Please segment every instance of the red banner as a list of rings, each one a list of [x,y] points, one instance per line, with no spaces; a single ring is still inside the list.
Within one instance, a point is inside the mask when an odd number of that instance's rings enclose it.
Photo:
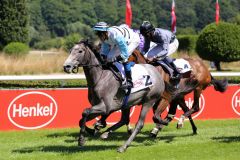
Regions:
[[[220,13],[220,9],[219,5],[218,0],[216,0],[216,6],[215,19],[217,26],[219,22]]]
[[[125,17],[126,15],[125,19],[125,23],[130,27],[131,27],[132,19],[132,12],[130,0],[126,0],[126,10]]]
[[[175,8],[175,2],[176,1],[172,0],[172,4],[171,17],[171,31],[174,33],[176,33],[176,21]]]
[[[0,130],[11,130],[28,129],[51,128],[76,127],[81,117],[81,114],[86,107],[90,107],[87,97],[88,92],[87,89],[48,89],[50,90],[42,89],[38,89],[34,90],[0,90],[0,99],[1,103],[0,112]],[[200,98],[200,111],[193,115],[193,118],[200,119],[219,119],[240,118],[240,86],[230,86],[225,93],[216,92],[212,87],[208,87],[203,93]],[[134,106],[131,111],[131,123],[137,122],[141,107],[139,106]],[[107,120],[109,124],[113,124],[120,120],[120,112],[114,112]],[[185,99],[187,106],[191,108],[193,101],[192,94],[188,94]],[[150,111],[146,118],[146,122],[152,123],[152,111]],[[183,112],[179,109],[177,110],[176,120]],[[97,120],[96,119],[89,123],[91,124]],[[167,111],[163,114],[166,115]]]

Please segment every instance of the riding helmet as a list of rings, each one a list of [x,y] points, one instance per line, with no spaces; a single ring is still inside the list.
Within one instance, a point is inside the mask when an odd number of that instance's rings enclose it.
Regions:
[[[144,21],[140,27],[140,32],[143,36],[144,35],[150,32],[155,30],[154,26],[148,21]]]
[[[93,30],[98,31],[107,31],[109,27],[109,25],[105,22],[98,22],[93,28]]]

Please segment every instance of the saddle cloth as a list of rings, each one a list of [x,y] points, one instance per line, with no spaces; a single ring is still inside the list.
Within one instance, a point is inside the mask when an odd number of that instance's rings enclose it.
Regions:
[[[133,93],[144,89],[149,87],[153,85],[154,83],[151,77],[145,67],[141,65],[137,64],[136,64],[131,67],[132,78],[133,86],[132,90],[131,88],[131,93]],[[126,77],[123,65],[120,63],[115,63],[116,68],[117,67],[121,74],[122,78],[124,80],[123,84],[126,80]]]
[[[174,63],[176,66],[178,70],[181,74],[183,74],[192,70],[192,68],[189,63],[189,62],[181,58],[182,59],[176,59],[174,62]]]
[[[188,61],[185,60],[181,58],[182,59],[177,59],[173,61],[173,62],[177,68],[180,74],[182,74],[186,73],[193,70],[192,69],[192,68]],[[159,65],[160,64],[164,69],[168,70],[166,71],[171,75],[169,76],[173,76],[173,69],[171,68],[166,64],[162,61],[157,61]]]

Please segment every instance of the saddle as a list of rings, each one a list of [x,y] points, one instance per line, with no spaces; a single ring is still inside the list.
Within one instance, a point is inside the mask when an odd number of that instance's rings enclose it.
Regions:
[[[111,70],[116,80],[120,82],[121,84],[125,82],[126,80],[126,76],[124,68],[122,64],[118,62],[114,62],[110,64],[109,64],[107,69]]]
[[[181,58],[182,59],[175,59],[173,62],[176,66],[178,70],[181,75],[181,77],[185,78],[189,78],[191,74],[192,68],[188,61],[185,60]],[[155,66],[159,66],[159,65],[163,68],[164,72],[168,73],[170,77],[172,77],[174,72],[174,71],[171,67],[161,60],[153,62],[150,63]]]
[[[149,87],[153,85],[154,82],[153,82],[151,77],[146,69],[141,65],[136,64],[136,66],[134,62],[129,62],[132,66],[132,76],[133,88],[131,88],[131,93],[133,93]],[[118,62],[114,62],[107,66],[109,67],[105,69],[111,70],[113,74],[116,79],[121,85],[125,83],[126,81],[126,77],[123,65],[122,64]]]

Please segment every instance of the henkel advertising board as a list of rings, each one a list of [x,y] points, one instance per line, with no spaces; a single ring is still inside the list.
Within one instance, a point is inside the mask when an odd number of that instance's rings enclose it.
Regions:
[[[16,130],[29,129],[52,128],[77,127],[79,120],[84,109],[90,106],[87,97],[88,92],[87,89],[37,89],[35,90],[0,90],[0,100],[1,104],[0,111],[0,130]],[[196,119],[217,119],[240,118],[240,86],[230,86],[225,93],[216,92],[213,87],[209,87],[204,91],[199,100],[200,104],[200,110],[192,116]],[[137,122],[141,107],[142,106],[134,106],[131,110],[131,123]],[[113,124],[119,121],[121,114],[120,110],[112,114],[107,120],[108,124]],[[186,105],[191,108],[193,101],[193,95],[189,93],[185,98]],[[146,123],[152,123],[152,111],[150,111],[146,118]],[[180,106],[178,108],[175,119],[178,119],[182,113]],[[93,124],[98,118],[97,118],[88,123],[89,125]],[[166,116],[167,112],[162,115]]]

